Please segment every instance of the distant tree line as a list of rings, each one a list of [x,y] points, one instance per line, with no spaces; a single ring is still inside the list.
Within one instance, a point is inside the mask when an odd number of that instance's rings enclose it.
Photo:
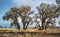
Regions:
[[[18,22],[18,17],[19,17],[23,20],[21,20],[23,24],[23,30],[26,30],[28,28],[28,24],[29,25],[36,22],[39,28],[37,29],[40,30],[47,29],[48,25],[50,24],[54,27],[56,22],[55,19],[56,17],[57,19],[60,15],[60,5],[56,5],[52,4],[51,5],[49,4],[41,3],[40,5],[36,7],[36,8],[38,12],[38,13],[34,14],[34,13],[34,11],[30,9],[32,8],[28,5],[23,5],[19,7],[13,7],[7,12],[6,13],[6,14],[2,17],[4,21],[5,20],[9,21],[10,19],[13,20],[13,21],[10,26],[11,28],[14,24],[15,27],[17,27],[17,29],[20,29],[20,26]],[[38,20],[37,22],[38,17],[41,21],[41,26],[40,26],[39,22],[40,23]],[[29,16],[32,14],[33,16],[33,14],[35,15],[33,17]],[[33,19],[34,19],[34,20],[33,21]],[[60,23],[60,22],[59,21],[59,23]]]

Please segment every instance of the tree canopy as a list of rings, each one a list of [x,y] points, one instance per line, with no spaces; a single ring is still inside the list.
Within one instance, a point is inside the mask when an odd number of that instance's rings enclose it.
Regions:
[[[53,5],[55,4],[50,5],[50,4],[41,3],[40,6],[37,7],[37,8],[39,12],[40,18],[42,22],[42,29],[44,29],[45,21],[47,24],[46,25],[53,22],[51,20],[54,18],[58,17],[60,14],[60,6],[58,5]],[[44,20],[49,19],[46,21]]]
[[[56,0],[56,3],[59,4],[60,4],[60,0]]]
[[[51,24],[55,24],[55,17],[56,19],[59,15],[60,17],[60,5],[56,5],[52,4],[51,5],[49,4],[41,3],[40,5],[36,7],[38,11],[38,13],[37,13],[32,17],[29,16],[32,14],[34,14],[34,11],[30,9],[32,8],[28,5],[23,5],[19,7],[13,7],[7,12],[6,13],[3,17],[3,20],[5,20],[9,21],[9,19],[12,19],[13,21],[11,24],[12,27],[13,25],[17,27],[19,30],[20,28],[20,26],[18,22],[18,17],[19,17],[23,20],[21,20],[23,24],[23,28],[24,30],[27,29],[28,25],[31,23],[33,18],[35,19],[33,23],[35,23],[35,21],[38,25],[40,30],[41,29],[46,29],[47,27],[47,25]],[[41,24],[43,26],[40,26],[39,22],[40,24],[40,22],[37,21],[38,17],[40,19],[42,24]],[[53,21],[53,19],[54,19],[54,20]]]
[[[3,20],[7,20],[12,19],[14,21],[13,24],[19,25],[15,23],[18,23],[18,21],[17,17],[20,17],[22,20],[23,25],[23,29],[26,29],[28,25],[31,20],[30,16],[28,15],[33,14],[33,11],[30,11],[31,7],[29,5],[25,6],[23,5],[18,8],[16,7],[13,7],[10,9],[11,10],[7,12],[6,15],[3,16]],[[20,26],[16,27],[19,28],[19,27]],[[26,24],[27,24],[27,25],[26,26]],[[11,24],[11,26],[12,26],[12,25]]]

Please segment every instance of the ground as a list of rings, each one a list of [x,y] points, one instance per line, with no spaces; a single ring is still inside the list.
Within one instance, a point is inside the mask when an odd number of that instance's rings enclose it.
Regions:
[[[18,30],[14,28],[0,28],[0,37],[60,37],[60,29],[55,28],[57,29],[50,29],[44,30],[32,29],[23,30],[23,29]]]

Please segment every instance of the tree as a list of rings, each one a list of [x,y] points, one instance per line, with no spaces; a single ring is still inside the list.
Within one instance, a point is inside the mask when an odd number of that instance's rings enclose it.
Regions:
[[[58,22],[59,24],[60,26],[60,21]]]
[[[29,25],[29,23],[31,20],[32,18],[28,15],[33,14],[33,11],[30,11],[30,7],[31,8],[29,5],[25,6],[24,5],[20,6],[17,10],[17,8],[11,8],[11,10],[19,15],[22,20],[23,26],[24,31],[26,28],[27,30],[27,26]]]
[[[32,19],[34,20],[32,20],[33,22],[31,23],[35,23],[36,26],[34,26],[39,28],[40,27],[41,29],[40,25],[40,21],[39,18],[40,20],[40,16],[38,12],[37,14],[34,15]],[[39,20],[39,21],[38,21],[38,20]]]
[[[60,0],[56,0],[56,3],[59,4],[60,4]]]
[[[49,23],[52,23],[52,19],[58,17],[60,15],[60,6],[59,5],[54,5],[53,3],[51,6],[50,4],[41,3],[40,6],[37,7],[38,12],[39,11],[39,14],[40,16],[39,16],[42,23],[42,29],[45,29],[47,25],[48,25]],[[48,19],[48,20],[47,19]],[[47,20],[47,21],[46,21]]]
[[[11,11],[6,12],[6,14],[2,17],[4,21],[5,20],[9,21],[10,19],[13,20],[13,21],[10,26],[11,28],[13,25],[17,27],[17,29],[20,29],[19,22],[18,24],[17,14],[14,12],[10,10]]]

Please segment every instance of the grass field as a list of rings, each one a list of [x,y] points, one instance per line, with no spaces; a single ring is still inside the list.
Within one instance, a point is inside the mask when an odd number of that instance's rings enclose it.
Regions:
[[[0,28],[0,37],[60,37],[60,29],[51,29],[43,30],[31,29],[24,30],[22,29],[18,30],[14,28]]]

